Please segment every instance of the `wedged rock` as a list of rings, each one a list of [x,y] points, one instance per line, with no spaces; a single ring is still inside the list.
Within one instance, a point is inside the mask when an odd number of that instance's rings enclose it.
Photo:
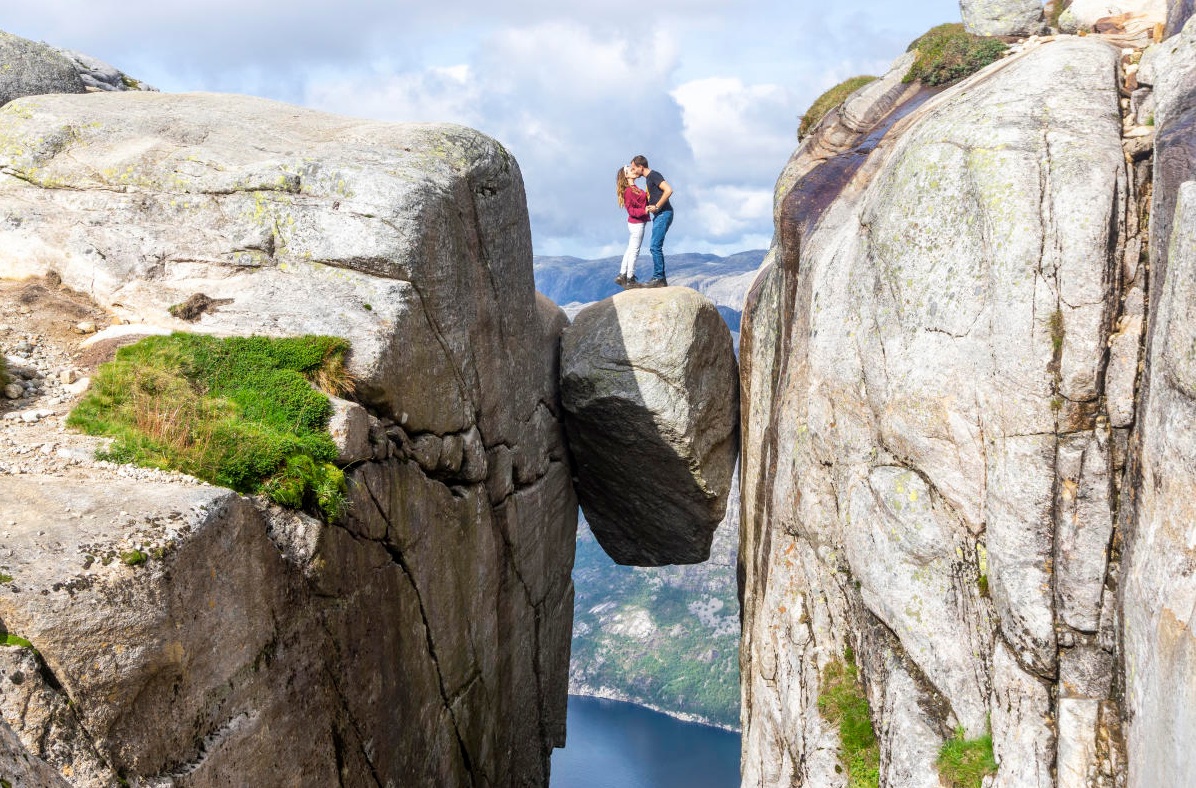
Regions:
[[[1105,630],[1116,499],[1111,492],[1116,450],[1104,398],[1110,337],[1121,316],[1130,195],[1117,86],[1119,50],[1093,37],[1037,41],[931,98],[894,123],[830,201],[813,212],[804,185],[818,182],[819,168],[845,166],[803,145],[778,181],[776,243],[745,307],[741,357],[744,398],[741,551],[743,607],[744,784],[839,785],[842,777],[826,767],[823,748],[836,746],[816,708],[820,668],[851,645],[863,674],[886,767],[896,780],[927,763],[928,731],[946,738],[958,724],[973,738],[991,727],[1002,768],[995,784],[1054,786],[1060,642],[1099,632],[1099,649],[1112,654]],[[890,650],[909,668],[893,672]]]
[[[1043,7],[1041,0],[960,0],[961,15],[966,30],[974,35],[991,36],[1023,36],[1037,34],[1044,30]]]
[[[6,105],[13,100],[24,96],[59,93],[85,93],[86,88],[73,62],[57,50],[44,43],[34,42],[0,30],[0,62],[6,66],[0,73],[0,106]]]
[[[349,339],[356,404],[341,403],[349,510],[331,525],[214,487],[123,481],[117,468],[101,478],[4,477],[0,519],[20,525],[0,540],[0,569],[15,580],[0,587],[0,623],[33,642],[49,673],[31,717],[0,682],[2,710],[28,749],[82,786],[109,786],[119,777],[143,784],[547,785],[550,750],[563,744],[572,607],[571,572],[576,516],[554,367],[562,315],[534,294],[530,232],[519,166],[499,142],[460,126],[371,123],[246,97],[105,91],[83,96],[33,96],[0,110],[0,218],[0,278],[53,274],[117,314],[131,336],[177,330],[225,335],[325,333]],[[197,292],[223,304],[186,323],[168,311]],[[111,330],[93,335],[105,343],[127,341]],[[81,778],[93,751],[96,777]],[[62,709],[78,717],[74,735]]]
[[[677,287],[627,291],[583,309],[564,333],[561,351],[561,391],[570,448],[575,459],[579,501],[598,542],[617,563],[646,566],[702,562],[708,557],[714,531],[724,514],[738,452],[738,374],[729,331],[712,302],[692,290]]]

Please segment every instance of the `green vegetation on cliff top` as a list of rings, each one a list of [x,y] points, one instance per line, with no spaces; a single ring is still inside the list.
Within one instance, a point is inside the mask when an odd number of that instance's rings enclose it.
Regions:
[[[946,86],[963,79],[1002,57],[1009,46],[997,38],[976,36],[966,32],[961,22],[936,26],[910,44],[907,51],[917,51],[917,58],[903,79],[907,83],[918,81],[927,86]]]
[[[850,78],[829,89],[817,98],[801,118],[798,133],[799,140],[805,137],[831,110],[840,105],[853,93],[860,88],[876,80],[875,76],[862,75]]]
[[[178,471],[245,493],[262,492],[281,505],[320,511],[330,520],[338,518],[345,503],[344,473],[332,463],[338,452],[326,428],[332,407],[325,392],[342,393],[350,381],[343,365],[349,343],[337,337],[314,336],[274,339],[259,336],[223,338],[179,333],[150,337],[118,350],[114,360],[101,366],[89,392],[69,416],[67,424],[92,434],[111,436],[117,440],[101,458]]]
[[[870,706],[860,683],[853,652],[848,647],[843,659],[832,662],[823,670],[818,703],[819,712],[827,721],[838,725],[840,740],[842,746],[841,761],[848,774],[848,788],[877,788],[879,784],[879,746],[872,727]]]

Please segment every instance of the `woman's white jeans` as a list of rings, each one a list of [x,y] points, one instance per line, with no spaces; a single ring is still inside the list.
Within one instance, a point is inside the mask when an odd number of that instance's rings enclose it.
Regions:
[[[627,249],[623,258],[620,273],[630,279],[635,275],[635,268],[645,232],[646,223],[640,223],[628,222],[629,236],[629,241]]]

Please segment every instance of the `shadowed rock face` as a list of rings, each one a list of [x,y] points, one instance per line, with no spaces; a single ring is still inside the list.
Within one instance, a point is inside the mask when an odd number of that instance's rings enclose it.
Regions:
[[[597,540],[616,563],[645,566],[694,563],[707,560],[714,530],[724,515],[738,448],[737,370],[729,330],[711,301],[683,287],[628,291],[583,309],[563,337],[561,367],[562,402],[577,472],[579,500]]]
[[[778,246],[748,299],[741,350],[744,407],[741,550],[743,586],[744,785],[841,785],[837,728],[821,717],[817,702],[823,668],[851,647],[860,666],[881,748],[881,786],[938,786],[937,751],[958,725],[974,738],[991,726],[1000,786],[1054,786],[1099,769],[1096,754],[1118,763],[1110,731],[1115,615],[1107,589],[1119,481],[1132,414],[1143,305],[1136,194],[1129,183],[1118,102],[1118,50],[1100,40],[1073,38],[1032,45],[930,99],[894,125],[823,211],[789,216],[812,158],[824,156],[815,138],[802,145],[778,182]],[[1113,386],[1114,370],[1128,370],[1128,384]],[[1109,391],[1120,390],[1116,415]],[[1124,330],[1129,342],[1110,341]]]
[[[100,93],[23,98],[0,109],[0,215],[17,218],[0,226],[0,278],[50,273],[148,332],[172,329],[227,334],[334,334],[350,339],[359,403],[337,426],[350,484],[351,514],[332,526],[213,487],[89,477],[4,477],[0,508],[13,556],[0,591],[0,626],[31,640],[46,668],[18,686],[0,681],[0,711],[29,750],[84,786],[110,785],[121,778],[179,785],[547,785],[550,750],[564,741],[576,507],[558,415],[556,360],[564,314],[533,290],[530,233],[519,166],[497,142],[464,127],[369,123],[238,96]],[[168,310],[197,292],[222,304],[185,323]],[[136,568],[110,558],[149,539],[164,549]]]

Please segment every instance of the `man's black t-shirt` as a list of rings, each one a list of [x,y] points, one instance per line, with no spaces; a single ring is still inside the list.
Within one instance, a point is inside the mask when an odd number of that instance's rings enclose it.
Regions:
[[[646,181],[650,204],[659,206],[658,210],[671,210],[671,203],[667,201],[662,204],[658,204],[663,195],[663,191],[659,185],[667,179],[660,172],[653,170],[646,177]]]

